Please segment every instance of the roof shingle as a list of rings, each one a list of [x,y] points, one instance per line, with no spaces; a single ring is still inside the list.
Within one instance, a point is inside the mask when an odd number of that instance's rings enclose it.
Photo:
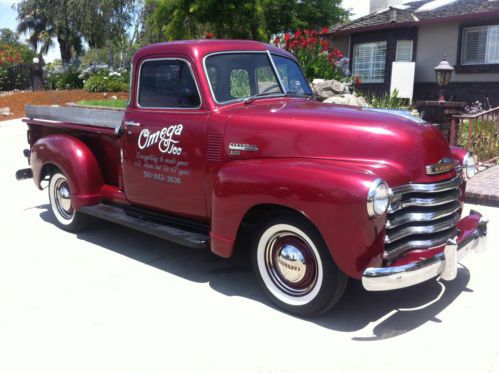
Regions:
[[[381,28],[385,25],[393,26],[399,23],[407,24],[412,23],[416,24],[421,21],[444,19],[449,18],[462,16],[477,15],[490,12],[499,11],[499,0],[457,0],[427,11],[416,11],[426,4],[433,2],[435,0],[421,0],[419,1],[411,1],[404,4],[404,6],[393,7],[380,12],[371,14],[352,21],[336,28],[335,32],[355,32],[365,28],[370,28],[378,26]]]

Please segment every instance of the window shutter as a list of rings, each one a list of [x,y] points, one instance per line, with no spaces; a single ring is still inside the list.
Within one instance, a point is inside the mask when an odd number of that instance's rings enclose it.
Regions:
[[[386,52],[387,42],[376,42],[372,43],[363,43],[354,45],[353,62],[353,75],[360,75],[363,82],[370,83],[375,83],[384,82],[385,74],[385,70]]]
[[[397,43],[396,57],[396,61],[408,62],[412,62],[413,46],[413,41],[411,40],[398,40]]]
[[[481,64],[485,63],[486,56],[487,34],[487,27],[478,27],[472,28],[464,29],[463,33],[462,50],[462,55],[461,60],[462,64]]]

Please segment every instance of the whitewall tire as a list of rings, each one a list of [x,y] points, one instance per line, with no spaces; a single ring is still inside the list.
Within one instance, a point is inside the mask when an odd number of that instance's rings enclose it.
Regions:
[[[301,316],[312,316],[325,312],[338,302],[344,292],[347,282],[347,276],[339,270],[331,257],[327,248],[321,236],[313,225],[309,221],[302,217],[289,214],[283,214],[265,220],[258,228],[253,243],[253,265],[258,280],[264,291],[275,304],[289,312]]]
[[[65,230],[73,232],[80,230],[84,224],[86,218],[79,213],[73,208],[71,200],[71,192],[68,181],[65,175],[59,172],[57,172],[51,175],[49,186],[49,197],[51,210],[59,227]]]

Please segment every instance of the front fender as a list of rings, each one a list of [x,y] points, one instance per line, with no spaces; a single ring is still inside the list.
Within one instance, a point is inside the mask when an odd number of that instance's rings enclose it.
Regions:
[[[314,224],[322,235],[335,262],[343,272],[354,278],[360,278],[365,267],[381,265],[386,216],[369,218],[366,207],[367,195],[371,183],[377,177],[371,172],[347,168],[326,160],[271,159],[232,162],[222,167],[218,174],[212,196],[212,251],[221,256],[228,257],[232,255],[233,247],[239,227],[246,213],[253,207],[266,204],[284,206],[300,212]]]
[[[33,172],[33,179],[37,187],[41,189],[42,174],[44,166],[48,165],[52,165],[61,170],[68,179],[71,195],[72,204],[75,209],[85,206],[99,203],[101,199],[101,189],[103,185],[103,180],[101,171],[97,161],[91,150],[80,140],[71,136],[60,134],[46,136],[38,141],[31,147],[31,165]]]

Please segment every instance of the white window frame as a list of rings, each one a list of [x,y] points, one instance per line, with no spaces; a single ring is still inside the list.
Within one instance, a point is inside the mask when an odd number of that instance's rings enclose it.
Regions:
[[[387,41],[379,41],[377,42],[361,43],[357,43],[353,45],[353,56],[352,67],[353,75],[360,75],[362,82],[367,83],[384,83],[386,78],[385,74],[386,64]],[[370,74],[370,76],[365,77],[362,73],[358,72],[358,67],[356,59],[357,50],[362,46],[365,47],[371,46],[372,48],[370,52],[370,66],[368,67]],[[384,59],[382,62],[382,77],[378,78],[369,77],[375,75],[374,70],[375,72],[374,54],[375,48],[380,46],[384,46]]]
[[[408,39],[406,40],[397,40],[396,55],[395,61],[398,62],[412,62],[413,58],[413,54],[414,42],[413,40]],[[402,43],[410,43],[409,54],[408,58],[401,59],[400,52],[401,54],[400,48],[398,47],[402,46]]]
[[[463,28],[461,40],[461,51],[460,62],[462,66],[471,65],[495,65],[499,64],[499,25],[492,25],[473,27],[469,27]],[[466,51],[465,39],[467,32],[471,31],[473,30],[487,30],[487,33],[484,58],[483,62],[481,61],[466,61],[465,58]],[[492,44],[492,34],[494,31],[496,33],[495,37],[495,44]],[[493,54],[497,56],[496,59],[492,59]],[[491,52],[493,48],[495,53]]]

